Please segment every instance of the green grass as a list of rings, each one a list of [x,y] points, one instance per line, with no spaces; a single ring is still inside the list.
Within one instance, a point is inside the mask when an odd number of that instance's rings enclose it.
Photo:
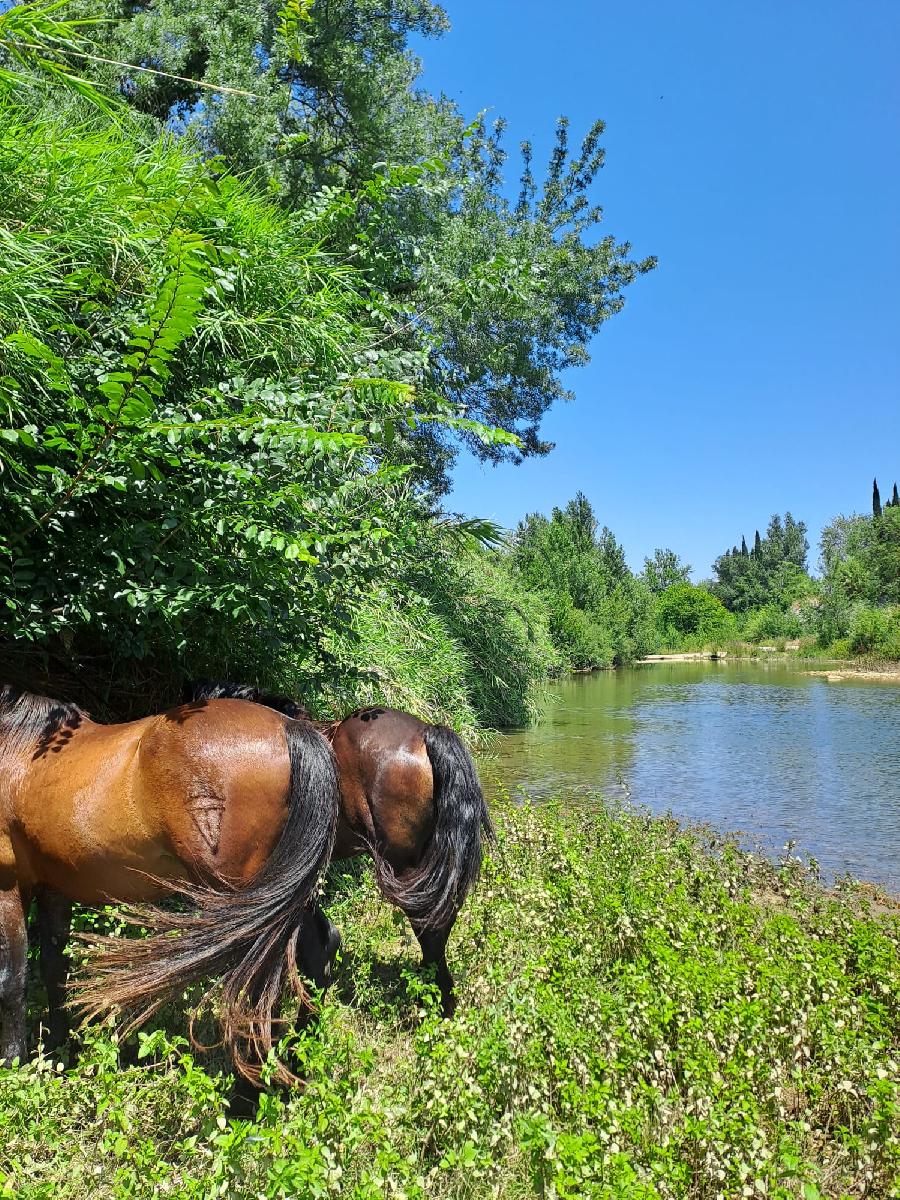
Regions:
[[[329,910],[345,934],[339,977],[315,1028],[295,1043],[307,1085],[295,1096],[267,1096],[255,1123],[224,1118],[226,1080],[212,1058],[207,1075],[182,1039],[179,1018],[145,1040],[139,1065],[121,1068],[107,1030],[92,1030],[76,1066],[61,1072],[45,1058],[0,1076],[2,1187],[17,1197],[346,1197],[546,1197],[663,1198],[667,1197],[900,1197],[898,986],[900,982],[900,922],[897,911],[849,885],[827,893],[797,862],[775,867],[711,834],[581,799],[531,809],[506,800],[494,805],[500,840],[451,942],[451,961],[461,986],[461,1011],[452,1023],[440,1020],[408,929],[377,898],[368,869],[339,870],[329,883]]]

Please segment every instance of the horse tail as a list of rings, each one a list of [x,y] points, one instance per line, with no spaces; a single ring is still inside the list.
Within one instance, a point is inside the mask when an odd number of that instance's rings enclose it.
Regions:
[[[307,999],[297,968],[298,939],[315,890],[332,853],[340,802],[336,764],[328,741],[309,725],[288,719],[284,726],[290,763],[287,821],[271,854],[251,882],[235,888],[166,883],[167,888],[191,901],[192,911],[178,913],[153,905],[132,906],[123,912],[129,923],[150,929],[150,936],[140,938],[86,937],[90,945],[85,975],[74,983],[74,1004],[87,1019],[117,1008],[128,1015],[128,1032],[141,1024],[163,1004],[178,999],[190,984],[215,976],[220,984],[219,1019],[224,1044],[230,1049],[238,1072],[259,1083],[260,1069],[272,1050],[272,1024],[286,981],[301,999]],[[285,1083],[294,1082],[293,1074],[279,1061],[273,1078]]]
[[[396,874],[376,847],[374,853],[377,878],[386,898],[406,913],[418,933],[429,929],[442,930],[451,927],[467,895],[479,876],[483,850],[483,839],[494,840],[494,832],[473,759],[464,743],[452,729],[437,724],[425,727],[424,740],[433,775],[434,828],[418,865]]]

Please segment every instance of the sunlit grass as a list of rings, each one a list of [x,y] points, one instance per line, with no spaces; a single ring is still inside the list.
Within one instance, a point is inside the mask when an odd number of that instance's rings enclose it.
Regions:
[[[76,1066],[60,1074],[46,1059],[0,1077],[5,1187],[20,1197],[209,1196],[476,1197],[886,1197],[899,1195],[897,995],[900,982],[900,911],[855,887],[826,892],[796,861],[774,866],[708,833],[687,831],[671,821],[564,798],[540,809],[502,800],[495,808],[500,840],[451,942],[451,962],[461,986],[461,1012],[451,1023],[440,1020],[409,929],[378,899],[368,869],[339,865],[329,883],[328,909],[344,933],[343,962],[318,1024],[295,1045],[308,1085],[294,1096],[267,1096],[254,1123],[225,1119],[223,1064],[188,1053],[179,1014],[146,1042],[140,1065],[121,1068],[106,1031],[92,1031]]]

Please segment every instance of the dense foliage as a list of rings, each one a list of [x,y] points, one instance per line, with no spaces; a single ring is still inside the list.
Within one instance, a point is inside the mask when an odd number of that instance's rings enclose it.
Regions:
[[[748,549],[746,540],[742,538],[741,548],[736,546],[719,557],[714,564],[716,580],[710,589],[730,611],[745,612],[771,603],[784,607],[803,594],[806,584],[806,562],[809,546],[806,536],[806,526],[802,521],[797,522],[788,511],[783,519],[777,514],[772,516],[764,539],[756,531],[753,549]]]
[[[897,993],[900,984],[900,923],[851,886],[828,893],[794,861],[777,866],[664,818],[611,811],[596,797],[564,799],[538,807],[494,802],[500,840],[454,933],[449,952],[461,986],[461,1008],[454,1022],[441,1021],[432,990],[421,976],[413,936],[378,899],[371,875],[338,866],[328,888],[328,909],[345,934],[342,963],[317,1025],[295,1043],[307,1085],[292,1096],[266,1096],[255,1121],[226,1121],[221,1066],[213,1055],[201,1059],[185,1044],[180,1011],[145,1033],[136,1064],[131,1043],[124,1048],[125,1068],[105,1030],[90,1030],[79,1061],[63,1073],[46,1057],[0,1077],[0,1112],[4,1127],[0,1187],[21,1200],[231,1196],[381,1198],[549,1196],[606,1200],[714,1200],[718,1196],[806,1200],[895,1196],[900,1178]]]
[[[559,371],[585,358],[589,335],[622,304],[622,289],[641,269],[615,241],[591,236],[600,215],[590,196],[602,159],[597,126],[572,156],[563,122],[545,181],[536,183],[527,164],[518,203],[509,203],[502,188],[500,131],[465,125],[453,106],[418,91],[405,38],[446,24],[437,6],[402,2],[386,10],[360,0],[334,5],[131,5],[113,24],[59,19],[59,4],[20,5],[0,15],[0,176],[0,586],[6,623],[0,639],[2,673],[82,699],[99,713],[125,714],[172,695],[183,672],[255,678],[303,694],[314,707],[391,699],[465,727],[527,720],[541,680],[560,662],[534,598],[519,598],[501,557],[478,548],[497,534],[482,523],[440,519],[435,506],[457,440],[491,456],[539,452],[538,420],[560,391]],[[445,684],[428,649],[442,646]]]
[[[599,234],[601,212],[592,191],[604,158],[598,121],[572,153],[564,118],[543,180],[535,178],[527,144],[515,200],[504,183],[503,121],[468,120],[446,96],[434,97],[416,85],[419,63],[408,47],[409,36],[437,37],[450,25],[442,8],[428,0],[291,0],[256,0],[236,6],[223,0],[199,0],[192,4],[84,0],[84,11],[105,11],[113,20],[97,32],[104,58],[148,69],[97,63],[93,68],[153,123],[188,131],[207,154],[221,154],[236,172],[253,174],[285,207],[302,209],[322,186],[358,191],[386,162],[418,173],[379,210],[376,269],[380,288],[416,313],[397,342],[416,349],[428,334],[439,348],[426,365],[429,386],[472,416],[519,433],[518,446],[468,440],[472,450],[491,457],[547,452],[538,430],[541,416],[564,392],[560,372],[587,359],[587,342],[605,320],[623,306],[623,289],[654,260],[632,261],[628,245]],[[418,465],[440,490],[453,445],[433,426]],[[346,248],[352,258],[357,238],[350,237]]]
[[[772,516],[765,539],[757,533],[751,550],[744,541],[718,558],[714,564],[715,580],[706,587],[735,615],[735,635],[749,642],[782,644],[789,639],[801,640],[807,653],[826,653],[840,657],[855,655],[878,659],[900,660],[900,496],[895,485],[890,500],[882,503],[876,480],[873,486],[871,515],[838,516],[821,531],[819,575],[812,578],[806,568],[806,526],[790,516]]]
[[[652,608],[652,594],[645,582],[628,571],[623,550],[609,527],[600,528],[588,499],[581,492],[563,509],[555,508],[549,517],[531,513],[519,526],[513,539],[512,564],[526,588],[540,596],[548,614],[551,638],[563,662],[577,669],[627,663],[654,649],[656,637]]]
[[[817,625],[820,644],[857,654],[900,660],[900,502],[895,495],[882,507],[879,501],[876,483],[872,516],[839,516],[823,530],[821,545],[822,586]]]

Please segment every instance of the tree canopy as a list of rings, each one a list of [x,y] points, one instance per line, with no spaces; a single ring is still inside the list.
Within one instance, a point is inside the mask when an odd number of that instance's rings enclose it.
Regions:
[[[789,511],[783,518],[778,514],[771,516],[764,539],[757,531],[752,552],[748,550],[744,537],[740,549],[736,546],[718,557],[713,566],[716,576],[710,590],[732,612],[745,612],[771,604],[784,607],[806,591],[806,565],[809,546],[804,522],[796,521]]]
[[[375,249],[367,264],[388,296],[401,298],[412,316],[394,325],[394,343],[416,348],[425,335],[437,349],[428,362],[426,384],[469,416],[516,433],[519,442],[487,445],[461,430],[451,439],[435,425],[422,432],[417,462],[437,491],[443,491],[457,436],[480,456],[493,459],[545,453],[550,447],[540,436],[540,419],[555,401],[569,396],[561,373],[588,360],[588,343],[604,321],[621,309],[627,285],[654,265],[653,258],[631,259],[629,245],[599,234],[602,212],[595,195],[598,172],[603,165],[602,122],[595,122],[576,150],[570,150],[568,121],[560,118],[554,147],[542,178],[534,175],[530,145],[524,144],[516,199],[507,194],[502,120],[468,119],[445,97],[433,97],[416,85],[420,63],[407,47],[410,35],[438,36],[449,27],[444,10],[422,0],[292,0],[284,6],[261,0],[239,5],[203,0],[188,8],[168,0],[130,4],[107,0],[105,11],[114,20],[100,31],[102,57],[147,68],[95,64],[109,84],[157,125],[186,132],[205,155],[221,155],[233,170],[251,175],[287,208],[303,208],[321,187],[350,189],[362,214],[369,208],[366,181],[392,168],[402,181],[370,227]],[[343,249],[352,260],[358,253],[358,239],[348,226]]]

